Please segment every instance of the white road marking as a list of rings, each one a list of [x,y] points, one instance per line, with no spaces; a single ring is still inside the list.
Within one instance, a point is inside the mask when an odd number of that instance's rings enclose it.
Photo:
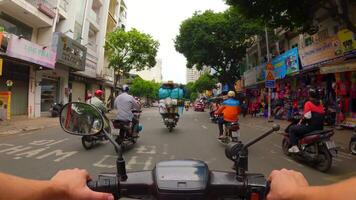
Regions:
[[[202,125],[201,127],[204,129],[208,129],[206,126]]]
[[[146,159],[143,170],[149,170],[151,165],[152,165],[153,156],[152,158],[151,156],[147,158],[149,159],[147,161]]]
[[[58,156],[62,156],[60,157],[53,161],[58,162],[59,162],[69,157],[74,155],[74,154],[78,153],[78,151],[66,152],[65,152],[62,150],[58,149],[48,153],[41,156],[36,157],[36,159],[42,159],[52,155]]]
[[[156,154],[157,150],[156,152],[156,146],[151,146],[141,145],[136,151],[137,154]]]
[[[339,151],[337,156],[339,156],[346,159],[351,160],[353,159],[351,154],[347,154],[343,152],[341,152]]]
[[[164,144],[163,146],[163,150],[162,154],[164,155],[168,155],[168,144]]]
[[[194,121],[198,121],[197,117],[196,119],[195,117]]]
[[[118,156],[105,155],[101,160],[96,163],[93,164],[93,166],[101,168],[112,168],[116,167],[116,165],[104,164],[105,161],[109,159],[116,159],[117,157]]]

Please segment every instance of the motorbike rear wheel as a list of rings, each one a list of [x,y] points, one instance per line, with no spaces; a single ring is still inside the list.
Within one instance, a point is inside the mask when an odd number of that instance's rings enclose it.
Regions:
[[[170,133],[171,132],[173,131],[173,126],[172,125],[168,125],[168,129]]]
[[[354,155],[356,155],[356,141],[350,141],[349,146],[350,152]]]
[[[82,144],[84,148],[84,149],[88,150],[92,149],[95,143],[94,139],[90,136],[84,136],[80,139],[82,140]]]
[[[326,147],[322,146],[324,147],[320,147],[319,152],[317,153],[319,153],[318,157],[319,161],[316,166],[317,169],[322,172],[326,172],[331,168],[332,162],[332,157],[329,151]]]
[[[290,156],[290,152],[288,151],[290,147],[290,143],[288,138],[283,138],[282,143],[282,150],[285,155]]]

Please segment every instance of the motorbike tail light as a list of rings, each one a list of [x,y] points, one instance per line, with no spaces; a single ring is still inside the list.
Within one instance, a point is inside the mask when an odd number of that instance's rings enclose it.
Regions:
[[[260,196],[259,193],[257,193],[253,192],[252,194],[251,192],[250,199],[251,200],[260,200]]]

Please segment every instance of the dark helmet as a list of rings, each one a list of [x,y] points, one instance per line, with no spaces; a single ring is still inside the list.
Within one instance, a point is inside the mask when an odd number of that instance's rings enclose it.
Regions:
[[[310,88],[309,91],[309,96],[310,98],[319,99],[320,98],[320,94],[318,90],[315,88]]]

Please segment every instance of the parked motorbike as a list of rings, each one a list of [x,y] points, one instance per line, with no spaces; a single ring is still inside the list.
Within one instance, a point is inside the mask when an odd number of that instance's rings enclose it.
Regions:
[[[63,104],[59,103],[53,103],[50,108],[49,111],[51,115],[51,117],[58,117],[63,106]]]
[[[298,124],[302,116],[295,116],[292,122],[286,129],[283,135],[284,137],[282,141],[282,149],[285,155],[294,157],[300,160],[305,161],[320,171],[327,172],[331,168],[332,162],[332,158],[337,155],[337,148],[334,141],[330,138],[334,135],[333,129],[329,129],[314,131],[305,135],[299,139],[298,146],[301,152],[297,153],[289,153],[289,148],[291,147],[289,137],[288,130],[291,125]]]
[[[136,143],[139,136],[139,134],[142,130],[142,126],[139,123],[140,115],[143,111],[133,110],[132,112],[134,116],[133,122],[134,120],[135,124],[132,122],[123,121],[119,120],[112,120],[113,126],[116,131],[115,131],[111,134],[114,135],[115,141],[124,148],[129,145],[131,144],[135,144]]]
[[[140,171],[127,173],[121,147],[103,127],[107,120],[97,109],[90,105],[76,102],[66,104],[62,111],[60,120],[61,126],[65,132],[75,135],[84,136],[91,136],[99,134],[103,132],[118,151],[117,150],[116,173],[104,173],[99,175],[98,180],[91,180],[87,184],[90,189],[101,192],[113,193],[115,199],[126,197],[139,199],[143,198],[148,199],[174,199],[178,200],[183,199],[246,199],[261,200],[266,199],[269,189],[268,182],[263,174],[255,174],[247,173],[248,167],[248,148],[263,138],[274,132],[280,130],[277,124],[270,130],[261,136],[249,142],[245,145],[241,143],[232,143],[228,145],[225,151],[225,155],[233,162],[236,169],[234,172],[210,171],[208,165],[202,161],[194,160],[178,160],[164,161],[157,163],[152,171]],[[99,123],[92,124],[92,128],[85,132],[80,132],[72,127],[76,125],[74,120],[67,117],[72,116],[73,110],[80,110],[82,115],[94,117]]]

